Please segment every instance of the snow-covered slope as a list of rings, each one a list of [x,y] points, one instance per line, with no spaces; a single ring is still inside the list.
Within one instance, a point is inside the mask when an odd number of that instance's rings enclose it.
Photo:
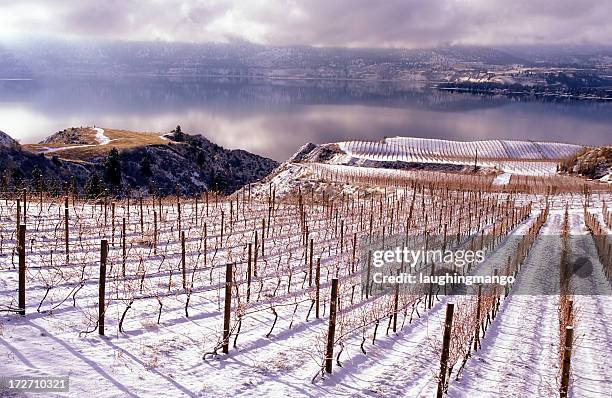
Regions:
[[[322,162],[336,164],[376,166],[371,162],[408,162],[406,163],[471,166],[476,163],[479,167],[494,168],[511,174],[528,175],[548,175],[556,172],[559,163],[581,151],[584,147],[572,144],[501,140],[475,141],[470,142],[404,137],[394,137],[375,142],[367,141],[348,141],[317,146],[309,145],[302,147],[291,161],[308,162]],[[381,164],[381,168],[389,166]]]
[[[381,178],[401,178],[411,175],[415,178],[422,172],[449,173],[466,177],[481,176],[483,182],[489,182],[495,185],[508,185],[513,175],[524,176],[548,176],[556,174],[561,164],[585,150],[583,146],[561,143],[501,140],[477,141],[470,142],[404,137],[395,137],[379,141],[348,141],[317,145],[312,143],[308,143],[299,148],[287,161],[266,178],[262,186],[253,188],[255,192],[266,194],[269,190],[268,184],[274,185],[279,194],[295,191],[300,183],[321,184],[320,180],[327,176],[333,181],[340,175],[358,176],[365,175]],[[476,162],[480,169],[475,174],[473,167]]]
[[[392,148],[405,156],[441,156],[451,158],[468,158],[473,159],[477,157],[484,159],[492,159],[559,160],[570,156],[583,148],[579,145],[545,142],[498,140],[474,141],[457,141],[403,137],[386,138],[382,143],[369,143],[381,146],[381,151],[388,151]],[[348,142],[342,144],[348,148],[356,146]]]
[[[376,161],[397,161],[423,163],[456,164],[472,165],[476,162],[479,167],[493,167],[509,173],[528,175],[544,175],[556,172],[558,163],[570,157],[584,148],[580,145],[524,141],[494,140],[469,142],[405,137],[393,137],[378,142],[358,141],[351,141],[341,142],[336,145],[350,158],[365,159]],[[345,159],[336,159],[343,163]]]

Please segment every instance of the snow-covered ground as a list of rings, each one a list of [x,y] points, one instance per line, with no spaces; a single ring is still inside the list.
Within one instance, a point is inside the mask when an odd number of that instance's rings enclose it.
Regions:
[[[100,145],[105,145],[111,142],[111,141],[105,134],[105,133],[104,129],[100,128],[93,128],[93,129],[96,133],[96,137],[95,137],[99,144]]]
[[[310,287],[298,202],[277,203],[272,215],[266,200],[249,204],[246,197],[217,201],[211,196],[207,205],[205,200],[182,202],[181,228],[186,234],[187,287],[193,288],[189,300],[182,284],[181,249],[176,201],[144,202],[141,228],[139,203],[117,203],[114,228],[109,210],[92,203],[70,204],[70,260],[66,263],[63,253],[63,202],[45,203],[29,202],[27,216],[27,250],[26,317],[5,311],[16,306],[15,201],[0,201],[0,374],[5,375],[70,375],[70,393],[56,396],[142,397],[147,396],[389,396],[430,397],[435,393],[439,363],[439,347],[446,304],[457,299],[440,294],[429,311],[421,301],[399,318],[398,333],[388,331],[388,297],[364,299],[361,294],[361,274],[349,272],[353,232],[362,236],[370,221],[378,234],[392,225],[392,217],[407,218],[410,206],[380,208],[366,195],[353,202],[337,199],[332,211],[319,200],[305,205],[310,238],[314,239],[315,257],[321,257],[321,319],[316,319],[311,304],[315,287]],[[448,396],[555,396],[557,386],[557,296],[526,296],[510,293],[482,341],[482,349],[472,354],[458,380],[452,375]],[[609,330],[609,295],[576,297],[579,318],[571,395],[577,397],[606,396],[612,377],[606,361],[612,354]],[[344,347],[333,374],[320,378],[320,360],[327,327],[330,276],[340,273],[341,294],[336,353]],[[232,326],[242,319],[235,346],[236,329],[232,332],[229,355],[207,355],[218,343],[222,328],[225,263],[236,263],[234,301]],[[528,284],[545,274],[554,278],[559,252],[538,237],[519,274],[517,283]],[[552,211],[540,235],[559,233],[565,201],[571,201],[571,232],[585,234],[579,195],[551,197]],[[110,241],[106,302],[106,337],[97,336],[96,325],[100,242],[104,237]],[[272,223],[251,289],[250,301],[246,304],[245,253],[257,230],[261,241],[262,220],[271,216]],[[413,232],[420,233],[426,215],[434,226],[442,205],[434,197],[419,193],[415,200]],[[503,239],[474,273],[486,272],[516,253],[516,239]],[[486,219],[494,214],[488,200],[505,203],[507,195],[485,195],[468,213],[475,225],[479,213]],[[543,198],[520,196],[516,206],[538,199],[532,214],[510,233],[513,237],[524,235],[540,209]],[[387,192],[387,203],[410,203],[412,192],[404,188]],[[376,340],[372,345],[374,326],[348,331],[373,314],[381,314]],[[122,277],[121,220],[126,219],[126,277]],[[335,211],[345,220],[344,251],[340,247]],[[452,237],[460,216],[456,213],[444,215]],[[153,211],[157,217],[158,239],[157,254],[153,252]],[[296,165],[280,177],[287,180],[306,170]],[[592,212],[601,212],[601,202],[596,198],[592,203]],[[121,333],[117,327],[130,301]],[[550,268],[534,267],[544,261]],[[455,202],[468,207],[460,196]],[[360,221],[358,208],[366,212]]]
[[[406,137],[392,137],[379,142],[355,141],[339,142],[338,146],[345,154],[336,155],[334,162],[339,163],[346,163],[350,158],[389,162],[396,161],[422,163],[468,165],[476,164],[481,167],[496,168],[505,172],[522,175],[548,175],[556,173],[558,161],[579,152],[583,148],[578,145],[542,142],[498,140],[468,142]]]
[[[559,332],[558,294],[515,294],[511,293],[502,303],[499,314],[501,321],[494,322],[482,341],[483,349],[472,354],[461,377],[450,386],[449,395],[454,397],[543,396],[558,396],[559,380],[559,360],[558,356]],[[579,397],[606,397],[612,382],[612,371],[605,368],[606,357],[610,355],[611,346],[610,321],[612,314],[608,309],[612,302],[610,282],[606,279],[601,263],[595,263],[591,277],[577,280],[590,285],[580,292],[591,291],[592,295],[577,295],[573,297],[576,317],[575,330],[576,336],[572,362],[572,374],[570,396]],[[551,245],[551,239],[542,238],[535,243],[516,283],[524,288],[528,285],[548,285],[552,287],[559,282],[559,263],[561,252],[559,245]],[[563,209],[553,210],[541,233],[543,237],[560,235],[563,215]],[[570,235],[582,235],[586,233],[581,210],[578,206],[570,211]],[[598,257],[591,239],[587,251],[592,259]]]
[[[506,172],[500,174],[495,177],[493,181],[493,185],[505,185],[509,184],[512,176],[512,174]]]
[[[493,397],[554,396],[558,390],[556,375],[558,369],[557,350],[556,345],[558,340],[557,295],[519,295],[511,293],[500,308],[500,321],[494,322],[482,340],[482,349],[472,354],[459,381],[451,384],[449,395],[460,397]],[[538,283],[544,278],[548,281],[558,284],[558,261],[561,248],[557,246],[547,247],[547,240],[540,240],[532,250],[517,283],[521,284]],[[541,234],[559,234],[560,214],[551,215]]]
[[[84,145],[79,145],[60,147],[54,147],[56,148],[48,147],[41,147],[36,150],[38,151],[36,152],[45,154],[58,152],[67,150],[93,146],[95,145],[87,144],[82,144]]]
[[[105,130],[101,128],[92,128],[95,132],[95,139],[99,144],[89,144],[77,145],[58,147],[43,147],[37,148],[37,152],[46,154],[51,153],[80,148],[92,147],[100,145],[106,145],[113,141],[105,135]]]

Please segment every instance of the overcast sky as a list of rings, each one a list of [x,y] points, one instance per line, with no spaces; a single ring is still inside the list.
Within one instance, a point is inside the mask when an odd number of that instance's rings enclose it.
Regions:
[[[30,37],[46,37],[133,40],[156,40],[194,42],[223,42],[237,39],[272,45],[302,44],[321,46],[422,47],[446,44],[478,44],[583,43],[612,44],[612,0],[311,0],[194,0],[190,1],[170,0],[133,1],[129,0],[0,0],[0,40]]]

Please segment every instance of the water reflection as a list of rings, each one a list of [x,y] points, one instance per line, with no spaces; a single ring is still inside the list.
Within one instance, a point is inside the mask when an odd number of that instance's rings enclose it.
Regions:
[[[220,79],[188,79],[140,78],[115,80],[91,78],[71,80],[0,81],[0,129],[25,143],[36,142],[55,131],[71,126],[90,125],[146,131],[168,131],[178,123],[187,131],[203,133],[212,140],[229,148],[241,148],[283,161],[306,141],[319,143],[353,139],[379,139],[385,136],[402,135],[466,140],[496,138],[550,140],[597,145],[612,143],[612,104],[600,103],[522,101],[505,98],[441,92],[425,87],[386,83],[316,81]]]

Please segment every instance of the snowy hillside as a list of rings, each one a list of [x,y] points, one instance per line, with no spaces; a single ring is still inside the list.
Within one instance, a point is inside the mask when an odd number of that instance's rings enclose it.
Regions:
[[[379,142],[357,141],[340,142],[336,145],[346,156],[338,156],[334,159],[334,163],[348,163],[348,158],[390,162],[399,161],[403,162],[445,164],[472,165],[476,162],[479,167],[485,167],[496,168],[505,172],[523,175],[543,175],[555,173],[559,162],[570,157],[584,148],[580,145],[523,141],[496,140],[464,142],[460,141],[403,137],[393,137]]]
[[[523,192],[540,192],[549,184],[559,191],[572,190],[587,183],[583,177],[563,175],[561,166],[590,149],[579,145],[557,143],[501,140],[479,141],[468,142],[404,137],[395,137],[376,142],[364,141],[349,141],[317,145],[312,143],[307,143],[301,147],[283,164],[258,185],[252,187],[253,192],[267,194],[270,184],[274,186],[278,194],[294,193],[313,185],[322,186],[323,182],[335,185],[350,184],[365,185],[387,184],[391,181],[400,186],[418,181],[426,181],[433,178],[439,182],[444,181],[459,188],[483,184],[492,189],[517,189]],[[597,161],[590,159],[590,167]],[[478,169],[474,170],[474,163],[478,164]],[[338,189],[346,191],[346,187]]]

